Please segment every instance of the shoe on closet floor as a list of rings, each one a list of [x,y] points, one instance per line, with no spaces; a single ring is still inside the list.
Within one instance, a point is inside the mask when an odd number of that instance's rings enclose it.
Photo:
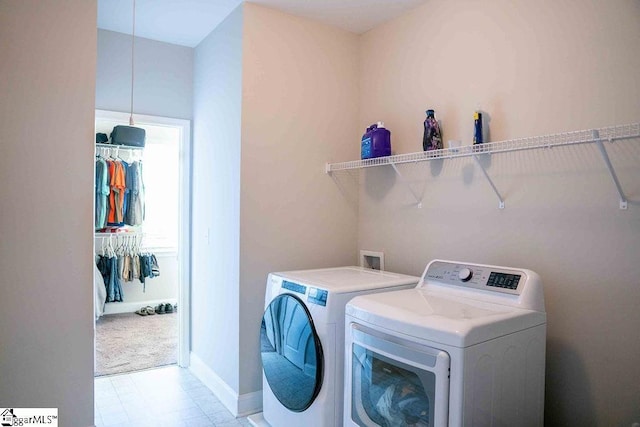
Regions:
[[[147,313],[146,307],[143,307],[135,311],[135,313],[141,316],[145,316],[149,315]]]
[[[145,306],[147,307],[143,307],[136,311],[134,312],[137,314],[143,316],[151,315],[155,314],[155,312],[154,308],[150,306]]]
[[[158,314],[165,314],[165,305],[166,304],[162,303],[155,308],[155,312]]]
[[[166,304],[165,305],[165,313],[170,314],[168,313],[173,313],[174,311],[172,304],[168,303]]]

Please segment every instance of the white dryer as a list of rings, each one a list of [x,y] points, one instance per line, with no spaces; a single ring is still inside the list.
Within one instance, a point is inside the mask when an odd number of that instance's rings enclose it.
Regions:
[[[249,418],[255,424],[270,425],[274,427],[333,427],[342,425],[344,369],[344,312],[346,303],[355,296],[399,289],[414,288],[419,281],[419,277],[410,276],[356,267],[335,268],[271,273],[268,277],[265,300],[266,309],[262,320],[260,337],[263,368],[263,415]]]
[[[443,426],[520,426],[543,426],[546,322],[542,284],[538,275],[530,270],[459,262],[434,260],[426,268],[417,288],[355,298],[346,306],[345,387],[344,426],[438,427]]]

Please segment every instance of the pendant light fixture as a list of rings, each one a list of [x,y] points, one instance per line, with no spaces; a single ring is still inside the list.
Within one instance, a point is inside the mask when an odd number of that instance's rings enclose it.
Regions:
[[[134,91],[134,81],[135,59],[135,35],[136,13],[136,0],[132,0],[133,4],[132,32],[131,61],[131,84],[130,107],[130,112],[129,125],[134,127],[133,113]]]

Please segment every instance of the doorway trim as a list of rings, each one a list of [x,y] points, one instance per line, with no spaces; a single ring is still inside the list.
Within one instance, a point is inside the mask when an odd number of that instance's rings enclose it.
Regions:
[[[180,180],[179,184],[180,192],[179,221],[178,259],[179,277],[178,300],[179,304],[178,317],[178,366],[185,368],[190,365],[190,292],[191,276],[190,272],[191,258],[190,220],[191,216],[191,124],[189,120],[148,115],[134,114],[135,122],[141,125],[172,126],[180,129]],[[129,121],[130,113],[101,110],[95,109],[95,119],[111,120],[125,123]]]

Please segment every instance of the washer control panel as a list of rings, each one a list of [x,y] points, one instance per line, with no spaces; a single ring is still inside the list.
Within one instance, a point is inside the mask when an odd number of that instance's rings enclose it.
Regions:
[[[470,264],[453,263],[438,261],[434,261],[425,272],[422,282],[433,281],[443,284],[503,293],[516,295],[520,295],[526,281],[526,273],[519,270]]]
[[[302,294],[306,294],[307,288],[306,286],[293,282],[285,280],[283,280],[282,283],[281,287],[288,290],[293,292]]]
[[[307,295],[307,302],[313,304],[324,306],[326,306],[328,297],[328,291],[323,289],[318,288],[309,286],[309,287],[298,283],[286,280],[282,280],[281,288],[285,289],[292,292],[301,294],[303,295]]]

